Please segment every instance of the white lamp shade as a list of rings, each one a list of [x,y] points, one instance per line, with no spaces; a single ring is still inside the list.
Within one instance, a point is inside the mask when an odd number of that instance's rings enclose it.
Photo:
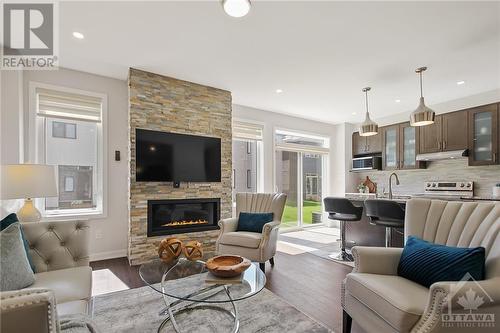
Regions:
[[[4,165],[0,166],[1,170],[0,189],[0,198],[4,200],[9,199],[32,198],[54,197],[58,196],[57,180],[56,175],[56,166],[50,165],[28,164],[19,164],[15,165]]]

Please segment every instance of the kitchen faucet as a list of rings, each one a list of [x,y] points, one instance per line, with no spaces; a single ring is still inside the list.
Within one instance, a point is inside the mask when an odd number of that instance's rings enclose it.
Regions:
[[[392,176],[395,176],[396,180],[396,185],[400,185],[400,182],[398,177],[396,173],[394,172],[390,174],[389,179],[389,199],[391,199],[393,198],[392,187]]]

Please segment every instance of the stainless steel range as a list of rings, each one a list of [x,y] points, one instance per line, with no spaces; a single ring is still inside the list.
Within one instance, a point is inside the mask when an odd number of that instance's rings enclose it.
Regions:
[[[420,197],[434,198],[454,200],[471,198],[473,197],[474,185],[472,181],[427,181],[424,186],[425,186],[424,193],[413,196]]]

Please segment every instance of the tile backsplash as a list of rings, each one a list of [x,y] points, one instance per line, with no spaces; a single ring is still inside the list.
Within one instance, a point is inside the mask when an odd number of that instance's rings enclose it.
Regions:
[[[492,195],[492,188],[496,183],[500,183],[500,165],[482,166],[468,166],[468,159],[464,159],[436,161],[428,162],[426,169],[408,170],[395,170],[400,180],[400,185],[396,185],[393,179],[393,193],[398,194],[411,194],[422,193],[424,190],[424,182],[429,181],[452,181],[467,180],[474,181],[474,195],[488,197]],[[356,185],[365,180],[366,176],[369,176],[371,180],[377,184],[377,192],[388,191],[388,181],[389,175],[394,171],[370,171],[368,172],[358,172],[354,173],[354,183]],[[356,193],[356,187],[351,190]]]

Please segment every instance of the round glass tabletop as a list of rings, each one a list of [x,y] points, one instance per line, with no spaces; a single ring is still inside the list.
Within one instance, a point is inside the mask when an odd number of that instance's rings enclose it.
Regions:
[[[265,274],[253,263],[242,275],[241,281],[233,281],[230,283],[223,280],[219,280],[215,283],[206,281],[208,272],[203,261],[192,261],[182,258],[172,263],[166,263],[159,259],[141,265],[139,269],[139,273],[142,280],[152,288],[161,294],[181,300],[188,301],[206,303],[223,303],[241,300],[255,295],[263,289],[266,282]]]

